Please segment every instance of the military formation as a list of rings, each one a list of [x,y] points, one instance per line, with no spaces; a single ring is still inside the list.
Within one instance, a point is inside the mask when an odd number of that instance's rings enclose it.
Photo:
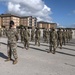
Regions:
[[[17,41],[20,40],[21,40],[21,43],[25,46],[22,48],[28,50],[30,46],[29,45],[30,40],[31,42],[35,42],[35,46],[36,45],[40,46],[41,44],[40,45],[41,37],[41,31],[39,27],[33,28],[31,30],[31,34],[28,27],[26,26],[22,26],[19,28],[14,28],[14,22],[12,21],[10,21],[9,26],[9,28],[6,28],[3,30],[2,31],[0,27],[0,37],[2,37],[2,34],[6,36],[8,38],[7,43],[7,52],[8,58],[4,61],[8,61],[12,60],[11,56],[12,58],[12,54],[14,59],[13,62],[13,64],[16,64],[18,62],[17,47]],[[62,46],[69,42],[72,38],[72,33],[73,33],[71,29],[63,28],[59,28],[57,29],[53,28],[49,29],[45,28],[43,29],[43,33],[42,37],[43,35],[42,39],[43,43],[47,43],[48,44],[49,42],[49,48],[48,53],[52,53],[55,54],[56,50],[56,48],[58,48],[62,49]]]

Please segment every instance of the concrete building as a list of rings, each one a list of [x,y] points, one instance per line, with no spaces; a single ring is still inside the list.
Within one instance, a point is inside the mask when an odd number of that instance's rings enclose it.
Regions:
[[[0,17],[0,26],[6,27],[10,26],[9,25],[10,20],[13,20],[15,22],[15,26],[23,25],[26,26],[30,27],[35,26],[36,26],[37,22],[37,19],[31,16],[20,17],[15,15],[9,14],[1,14]]]
[[[0,17],[1,18],[0,25],[5,27],[9,27],[9,24],[10,20],[13,20],[15,24],[15,26],[19,26],[20,20],[21,19],[17,16],[9,14],[1,14]]]
[[[20,20],[20,25],[29,26],[29,27],[33,27],[37,25],[37,18],[31,16],[27,16],[25,17],[21,17]]]
[[[32,26],[32,16],[27,16],[25,17],[21,17],[20,20],[20,25],[28,26]]]
[[[57,24],[56,23],[52,23],[41,21],[37,23],[37,27],[42,28],[48,28],[46,29],[52,28],[56,28],[57,26]]]
[[[38,25],[37,24],[37,18],[35,17],[33,18],[32,19],[32,27],[36,26],[35,27]]]

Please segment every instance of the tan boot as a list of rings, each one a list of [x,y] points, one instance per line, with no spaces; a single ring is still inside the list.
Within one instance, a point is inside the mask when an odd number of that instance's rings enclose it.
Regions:
[[[16,58],[13,62],[13,64],[18,64],[16,63],[18,62]]]
[[[6,62],[12,60],[9,58],[4,61]]]

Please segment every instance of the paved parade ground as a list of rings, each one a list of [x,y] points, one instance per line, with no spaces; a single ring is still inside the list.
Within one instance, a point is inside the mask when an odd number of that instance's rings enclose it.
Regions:
[[[12,61],[6,62],[5,63],[5,59],[7,59],[7,47],[6,42],[7,44],[7,39],[5,38],[1,38],[0,41],[1,39],[0,43],[1,41],[0,52],[0,75],[75,75],[75,39],[71,40],[66,46],[63,46],[63,49],[61,49],[57,48],[56,53],[57,54],[47,53],[47,52],[49,48],[49,45],[45,43],[41,43],[41,46],[40,47],[36,46],[34,46],[34,42],[30,42],[30,46],[29,50],[21,49],[23,48],[23,44],[19,42],[21,41],[19,40],[17,44],[18,45],[17,49],[18,57],[18,63],[14,65],[13,66]]]

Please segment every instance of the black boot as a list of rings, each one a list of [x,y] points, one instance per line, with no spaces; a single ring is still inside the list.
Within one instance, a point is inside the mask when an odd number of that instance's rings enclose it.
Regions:
[[[52,53],[55,54],[55,48]]]

